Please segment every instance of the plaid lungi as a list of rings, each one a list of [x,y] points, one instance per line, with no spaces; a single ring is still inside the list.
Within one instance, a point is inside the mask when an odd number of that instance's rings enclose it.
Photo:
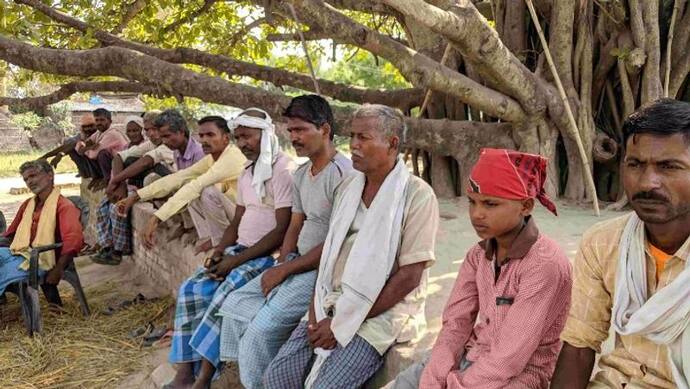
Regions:
[[[229,294],[219,312],[223,317],[221,332],[221,361],[238,361],[241,384],[248,389],[262,388],[262,376],[270,363],[308,310],[314,291],[318,271],[312,271],[292,275],[270,292],[268,296],[264,296],[261,286],[262,274],[243,287]],[[287,261],[295,258],[298,254],[289,254]]]
[[[313,387],[319,389],[358,388],[364,385],[367,380],[376,373],[383,363],[383,358],[376,349],[356,334],[346,347],[336,346],[321,367]],[[293,332],[289,339],[281,348],[277,355],[268,367],[264,376],[264,388],[269,389],[300,389],[304,387],[304,382],[310,372],[314,351],[310,345],[307,333],[307,321],[302,321]]]
[[[116,251],[127,254],[131,253],[131,224],[128,216],[124,217],[118,215],[115,204],[110,203],[106,197],[98,204],[97,215],[97,220],[96,227],[98,243],[102,248],[112,247]]]
[[[205,275],[205,268],[200,268],[179,287],[174,324],[174,331],[169,359],[171,363],[196,362],[200,362],[202,358],[208,360],[218,369],[221,365],[219,357],[221,318],[217,313],[226,297],[231,291],[241,287],[265,270],[273,266],[275,261],[271,255],[250,260],[232,270],[222,282],[212,280]],[[244,250],[245,246],[237,245],[226,248],[225,253],[229,255],[235,255]],[[194,367],[197,372],[199,363]]]

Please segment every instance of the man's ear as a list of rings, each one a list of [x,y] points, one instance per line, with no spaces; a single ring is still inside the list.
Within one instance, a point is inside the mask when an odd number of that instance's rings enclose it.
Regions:
[[[330,136],[332,129],[329,123],[323,123],[319,128],[319,130],[323,131],[324,133],[323,135],[330,139]]]
[[[399,150],[400,148],[400,138],[397,136],[392,136],[389,141],[389,142],[391,149],[395,150]]]

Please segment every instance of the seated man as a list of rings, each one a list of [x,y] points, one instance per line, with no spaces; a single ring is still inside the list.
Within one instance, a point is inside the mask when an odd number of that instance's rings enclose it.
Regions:
[[[123,255],[129,255],[132,249],[131,240],[131,226],[129,214],[122,216],[118,213],[115,204],[127,196],[128,190],[133,190],[137,185],[128,185],[127,181],[116,183],[112,178],[106,191],[106,195],[99,205],[96,212],[97,219],[96,228],[99,251],[90,257],[95,263],[114,265],[120,264]],[[120,152],[113,158],[112,171],[113,176],[117,176],[123,168],[123,159],[131,163],[143,156],[154,152],[156,145],[162,143],[153,124],[157,113],[147,113],[143,119],[135,116],[128,118],[128,128],[134,127],[129,123],[136,122],[146,129],[148,139],[141,143]],[[170,153],[162,159],[160,172],[164,174],[173,163],[173,152],[166,148]]]
[[[56,304],[60,303],[55,287],[61,280],[65,269],[81,249],[83,242],[82,227],[80,221],[80,211],[72,202],[61,195],[59,189],[54,187],[54,175],[52,167],[44,160],[36,160],[21,164],[20,172],[27,186],[34,195],[20,206],[15,218],[3,236],[9,239],[9,247],[0,247],[0,296],[4,292],[7,286],[21,280],[28,279],[29,259],[31,248],[62,242],[62,247],[55,250],[41,253],[39,257],[39,275],[45,276],[44,290],[47,296],[53,295],[55,299],[49,301]]]
[[[170,362],[179,364],[175,378],[168,386],[173,388],[188,387],[194,384],[194,374],[211,377],[220,365],[219,355],[221,318],[216,314],[229,293],[242,286],[265,270],[273,266],[275,262],[271,254],[281,245],[290,220],[292,197],[292,175],[293,163],[280,149],[271,119],[265,112],[255,108],[251,108],[242,112],[231,123],[237,145],[249,161],[238,181],[237,206],[233,220],[211,256],[199,270],[181,285],[178,293]]]
[[[323,242],[326,236],[336,191],[342,181],[351,171],[351,161],[336,150],[333,142],[334,130],[333,115],[327,101],[316,95],[294,97],[284,114],[293,146],[299,156],[307,156],[309,161],[296,170],[294,177],[292,217],[278,259],[279,265],[268,270],[228,296],[219,312],[223,317],[221,331],[221,361],[238,361],[240,372],[240,380],[245,388],[260,388],[264,371],[307,311],[312,298]]]
[[[96,132],[94,116],[90,113],[82,116],[80,120],[80,128],[76,135],[66,138],[61,145],[41,156],[39,159],[43,159],[54,158],[49,162],[53,168],[57,167],[63,157],[68,154],[77,166],[80,178],[90,178],[93,174],[93,166],[83,160],[76,151],[75,148],[78,143],[85,141]]]
[[[134,115],[127,117],[125,122],[126,124],[125,130],[126,136],[129,141],[127,148],[130,148],[139,145],[144,142],[144,136],[142,132],[144,127],[143,120],[140,116],[135,116]]]
[[[117,152],[125,149],[128,143],[127,138],[119,131],[115,128],[111,127],[112,121],[112,117],[110,112],[103,108],[99,108],[93,111],[97,131],[84,142],[78,142],[75,148],[78,154],[92,162],[86,162],[91,164],[95,161],[98,167],[95,172],[96,176],[89,185],[89,189],[98,191],[105,188],[111,176],[112,160],[114,156]]]
[[[148,201],[172,195],[151,217],[143,233],[144,243],[150,247],[154,245],[155,232],[160,222],[164,222],[182,210],[187,209],[202,243],[198,252],[207,251],[219,244],[224,232],[233,220],[235,209],[235,195],[238,178],[244,169],[245,158],[236,146],[230,143],[230,131],[225,120],[218,116],[208,116],[199,120],[199,136],[203,150],[207,155],[194,165],[162,178],[131,194],[121,205],[123,215],[138,201]]]
[[[418,388],[547,388],[560,346],[559,335],[564,326],[570,302],[571,272],[569,260],[556,242],[540,233],[531,214],[536,198],[555,215],[556,207],[544,194],[547,160],[540,156],[508,150],[484,149],[471,172],[468,188],[469,214],[472,225],[482,241],[469,250],[460,270],[443,315],[443,325],[427,362],[414,365],[399,375],[393,387],[397,389]]]
[[[551,388],[690,388],[690,286],[690,103],[667,99],[662,99],[641,108],[627,118],[623,125],[624,151],[622,174],[624,190],[634,212],[627,215],[597,224],[584,234],[574,264],[573,302],[562,338],[564,342],[553,378]],[[600,370],[592,377],[596,353],[601,353],[601,345],[608,337],[611,322],[615,330],[614,350],[598,359]]]
[[[359,388],[383,365],[383,355],[395,342],[411,340],[415,335],[415,324],[422,324],[424,313],[428,267],[435,262],[434,245],[439,221],[437,201],[432,189],[420,178],[412,176],[399,154],[405,133],[404,117],[399,111],[380,105],[364,105],[355,112],[351,124],[351,146],[354,172],[341,183],[333,208],[328,234],[324,243],[313,300],[306,320],[301,322],[267,368],[264,377],[264,387],[277,389],[318,388]]]

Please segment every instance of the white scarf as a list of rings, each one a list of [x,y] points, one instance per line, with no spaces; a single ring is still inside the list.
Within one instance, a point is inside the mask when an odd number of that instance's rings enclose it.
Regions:
[[[272,166],[279,154],[280,148],[277,136],[275,134],[275,127],[270,116],[264,111],[258,108],[250,108],[240,113],[237,117],[228,122],[228,126],[231,131],[240,126],[262,130],[260,153],[253,169],[252,186],[260,200],[266,196],[265,186],[265,182],[272,178]],[[244,114],[248,111],[256,111],[265,114],[265,119],[246,115]]]
[[[407,167],[401,158],[398,158],[396,165],[383,182],[366,214],[365,219],[350,251],[343,273],[341,283],[342,291],[334,291],[332,279],[334,268],[343,243],[352,224],[361,201],[366,179],[364,174],[357,171],[353,172],[351,181],[334,207],[327,235],[321,257],[314,299],[316,321],[319,322],[328,316],[327,311],[333,307],[334,313],[331,323],[331,329],[338,343],[344,347],[348,345],[363,323],[389,277],[394,265],[401,239],[406,190],[410,175]],[[331,351],[316,348],[317,359],[305,384],[306,389],[312,386],[321,366]]]
[[[613,322],[616,332],[622,335],[642,335],[654,343],[667,346],[675,383],[679,389],[690,389],[690,314],[690,258],[685,258],[685,268],[675,280],[658,291],[648,299],[647,292],[647,278],[644,242],[645,242],[645,232],[644,223],[633,213],[625,228],[620,243],[620,254],[616,277],[615,292],[613,308]]]

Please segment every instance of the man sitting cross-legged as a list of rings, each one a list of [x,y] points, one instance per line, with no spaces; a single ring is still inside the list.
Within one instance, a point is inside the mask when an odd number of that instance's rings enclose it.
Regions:
[[[294,98],[284,113],[293,146],[299,156],[305,156],[310,159],[294,173],[292,216],[281,250],[279,265],[269,269],[243,287],[229,294],[220,311],[223,321],[221,329],[221,361],[238,361],[241,381],[245,388],[261,388],[263,372],[307,311],[312,298],[318,265],[331,214],[336,191],[342,181],[351,170],[351,161],[336,150],[332,141],[334,132],[332,111],[326,100],[317,95],[307,95]]]
[[[52,158],[50,165],[56,168],[65,155],[69,155],[77,167],[79,176],[83,178],[90,178],[93,174],[93,166],[87,163],[84,159],[80,158],[75,149],[78,143],[85,141],[96,132],[95,124],[95,120],[91,112],[81,116],[79,130],[77,134],[64,139],[63,143],[59,146],[42,155],[39,159],[47,159]]]
[[[97,239],[100,251],[90,257],[93,261],[101,264],[116,265],[120,263],[123,255],[129,255],[131,251],[131,224],[129,215],[119,215],[115,204],[127,196],[130,190],[134,190],[138,186],[130,185],[128,181],[119,182],[111,178],[107,188],[105,196],[98,206],[96,213],[97,221],[96,225]],[[123,160],[131,161],[140,158],[146,153],[152,151],[160,141],[152,121],[156,117],[148,114],[143,119],[136,116],[131,116],[126,119],[126,125],[128,137],[136,137],[137,129],[145,128],[148,139],[139,144],[130,146],[128,149],[118,152],[112,160],[112,173],[115,177],[123,170]],[[172,151],[169,151],[169,162],[172,163]]]
[[[556,242],[540,233],[532,214],[535,197],[555,214],[556,208],[545,195],[543,188],[546,176],[546,158],[509,150],[484,149],[471,172],[468,185],[469,217],[476,232],[483,240],[468,251],[443,314],[443,325],[427,362],[414,365],[400,374],[393,385],[393,389],[429,388],[478,388],[484,389],[515,388],[547,388],[560,346],[559,335],[564,326],[570,301],[571,271],[568,259]]]
[[[3,235],[9,243],[9,247],[0,247],[0,296],[8,285],[29,277],[29,254],[32,247],[62,243],[62,247],[55,250],[41,253],[39,257],[39,274],[45,276],[43,288],[49,302],[60,305],[59,297],[56,286],[62,278],[65,269],[81,249],[83,242],[82,226],[80,222],[80,211],[72,202],[61,195],[59,189],[55,188],[53,168],[44,160],[24,162],[19,170],[27,186],[34,195],[21,205],[12,223]]]
[[[298,325],[266,370],[264,377],[264,387],[278,389],[319,388],[358,388],[382,366],[384,353],[396,342],[411,340],[419,320],[423,320],[428,267],[435,262],[434,247],[438,222],[438,204],[432,189],[420,178],[412,176],[399,154],[405,133],[404,117],[399,111],[380,105],[364,105],[355,112],[351,124],[351,147],[354,172],[344,180],[337,194],[320,262],[314,298],[306,320]]]
[[[225,120],[217,116],[208,116],[199,120],[199,136],[203,150],[207,155],[194,165],[162,178],[133,193],[121,203],[121,212],[126,213],[134,203],[171,196],[150,218],[142,234],[145,245],[152,247],[155,243],[155,232],[160,222],[164,222],[186,208],[190,215],[200,240],[209,246],[204,248],[203,243],[197,252],[206,251],[219,244],[225,230],[234,216],[235,208],[234,202],[238,177],[242,172],[246,159],[235,145],[230,142],[230,131]]]
[[[661,99],[642,107],[626,119],[623,126],[623,141],[625,145],[622,168],[623,188],[634,212],[596,225],[584,233],[574,264],[573,302],[562,338],[564,345],[561,351],[551,387],[561,389],[610,388],[690,389],[690,103],[667,99]],[[592,376],[596,354],[601,352],[602,343],[608,338],[611,324],[615,333],[615,343],[612,351],[599,357],[599,372]]]
[[[292,171],[295,165],[280,149],[271,118],[262,110],[251,108],[242,112],[230,123],[238,147],[249,160],[238,181],[237,208],[232,222],[204,266],[181,285],[178,294],[170,362],[178,364],[176,376],[167,388],[206,387],[199,382],[207,382],[221,366],[219,358],[221,318],[217,314],[227,295],[275,264],[275,259],[270,255],[281,245],[290,220],[292,197]],[[194,375],[199,376],[199,380],[194,384]]]

